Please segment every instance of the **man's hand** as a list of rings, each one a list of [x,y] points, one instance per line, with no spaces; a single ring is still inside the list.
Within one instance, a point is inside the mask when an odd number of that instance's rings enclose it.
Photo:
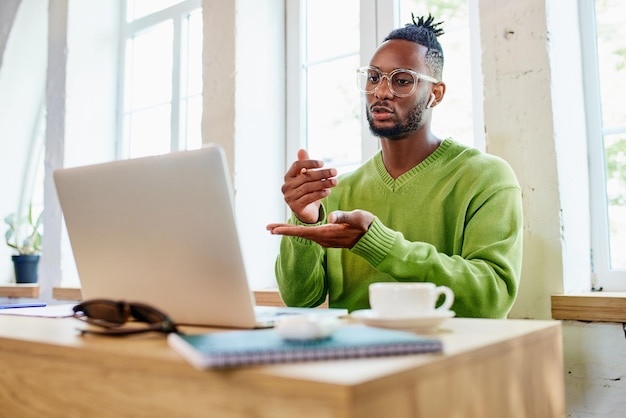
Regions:
[[[281,189],[285,201],[299,220],[304,223],[317,223],[319,216],[320,200],[324,198],[330,194],[330,188],[337,186],[336,176],[338,172],[333,168],[327,169],[323,169],[323,162],[318,160],[311,160],[305,150],[302,149],[298,151],[298,160],[294,162],[285,175],[284,179],[285,181]]]
[[[331,248],[352,248],[367,231],[374,219],[374,215],[369,212],[361,210],[355,210],[350,212],[336,211],[331,213],[328,218],[328,224],[316,226],[307,226],[287,224],[271,224],[266,227],[272,234],[279,235],[296,236],[311,240],[324,247]]]

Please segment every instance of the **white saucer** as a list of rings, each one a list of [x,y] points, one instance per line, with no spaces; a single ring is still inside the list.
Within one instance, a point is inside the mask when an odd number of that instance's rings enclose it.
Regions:
[[[448,310],[435,312],[426,316],[415,317],[389,318],[380,316],[374,311],[370,309],[353,311],[350,315],[353,319],[366,325],[383,328],[417,331],[423,332],[432,331],[447,319],[455,316],[455,312]]]

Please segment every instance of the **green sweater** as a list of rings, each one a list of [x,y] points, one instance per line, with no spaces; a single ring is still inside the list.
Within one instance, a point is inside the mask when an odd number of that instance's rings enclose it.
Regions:
[[[368,231],[351,249],[324,248],[314,242],[298,237],[282,236],[279,256],[276,262],[276,274],[281,296],[288,306],[318,306],[328,297],[330,307],[346,308],[350,311],[369,308],[368,285],[374,282],[429,282],[450,287],[456,295],[452,310],[460,317],[478,317],[501,318],[506,317],[517,295],[522,262],[522,212],[521,191],[513,171],[504,160],[447,139],[427,159],[395,180],[386,172],[380,151],[355,171],[340,177],[338,184],[323,202],[321,223],[326,223],[328,214],[335,210],[349,211],[360,208],[374,214],[375,218]],[[293,215],[288,222],[302,224]]]

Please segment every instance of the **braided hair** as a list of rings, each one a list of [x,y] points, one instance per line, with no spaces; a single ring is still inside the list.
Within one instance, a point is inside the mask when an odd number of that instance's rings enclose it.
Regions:
[[[398,39],[411,41],[426,47],[427,51],[425,57],[425,62],[431,73],[430,75],[441,81],[444,61],[443,51],[437,37],[445,33],[441,27],[443,22],[434,23],[435,18],[430,14],[426,17],[417,17],[412,13],[412,23],[408,23],[404,27],[393,30],[383,41]]]

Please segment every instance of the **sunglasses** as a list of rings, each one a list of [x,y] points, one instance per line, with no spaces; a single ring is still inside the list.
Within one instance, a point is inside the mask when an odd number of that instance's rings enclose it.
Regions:
[[[73,307],[73,317],[92,325],[100,326],[102,330],[86,329],[81,329],[81,335],[90,334],[119,336],[149,332],[158,332],[167,333],[178,332],[176,325],[166,314],[148,305],[134,302],[116,301],[101,299],[93,299],[81,303]],[[135,326],[138,324],[148,324],[144,326]],[[123,327],[127,323],[132,326]]]

